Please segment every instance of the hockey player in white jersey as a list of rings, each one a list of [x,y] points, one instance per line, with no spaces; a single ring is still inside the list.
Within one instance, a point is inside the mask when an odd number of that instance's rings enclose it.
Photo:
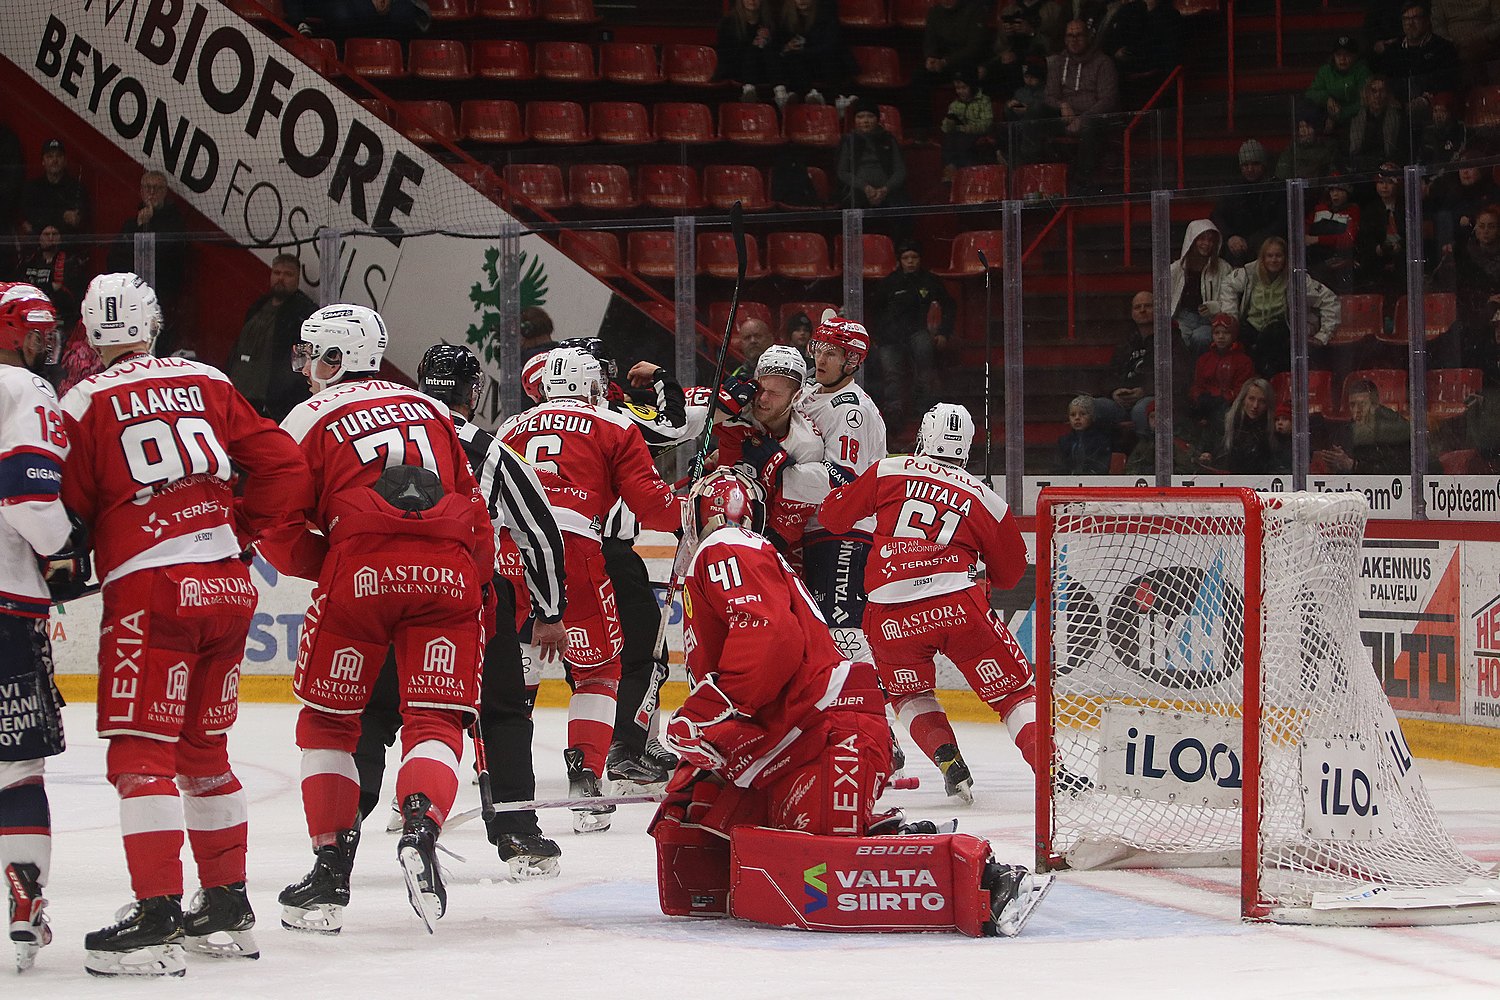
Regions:
[[[61,470],[69,448],[58,400],[50,384],[36,373],[56,346],[56,312],[45,294],[29,284],[0,283],[0,729],[8,738],[0,744],[0,860],[8,893],[9,937],[15,947],[18,971],[30,968],[39,949],[51,941],[42,891],[48,880],[51,856],[50,813],[44,782],[44,760],[64,750],[60,697],[55,684],[48,631],[49,587],[84,582],[88,574],[86,560],[56,567],[44,557],[65,546],[72,526],[60,498]]]

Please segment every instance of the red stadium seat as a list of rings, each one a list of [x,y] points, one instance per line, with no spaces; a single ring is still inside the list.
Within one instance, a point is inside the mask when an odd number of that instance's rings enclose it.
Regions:
[[[533,140],[539,142],[572,144],[588,142],[590,138],[582,106],[576,102],[564,101],[532,101],[527,103],[525,110],[527,132]]]
[[[477,40],[472,43],[473,61],[476,75],[483,79],[514,80],[529,80],[534,78],[533,63],[529,47],[525,42],[505,40]]]
[[[1483,373],[1482,369],[1462,368],[1458,369],[1437,369],[1428,371],[1426,377],[1428,414],[1430,421],[1446,419],[1463,414],[1470,400],[1481,392],[1483,387]]]
[[[820,167],[807,166],[805,169],[813,196],[811,199],[803,198],[799,201],[777,200],[776,204],[780,207],[787,210],[795,210],[811,208],[821,208],[827,206],[829,202],[829,186],[826,172]]]
[[[654,106],[654,131],[658,141],[678,143],[700,143],[711,142],[715,139],[711,112],[706,104],[686,102],[661,102]]]
[[[1332,372],[1325,370],[1310,370],[1308,374],[1308,414],[1334,417],[1336,412],[1332,384]],[[1272,379],[1272,388],[1278,402],[1288,401],[1290,397],[1290,372],[1276,374]]]
[[[697,271],[716,277],[734,279],[737,275],[737,256],[732,236],[729,232],[704,232],[697,236]],[[754,234],[745,234],[746,254],[746,279],[764,278],[769,272],[762,263],[759,245]]]
[[[836,277],[843,272],[836,262],[830,263],[827,242],[821,234],[806,232],[772,232],[767,235],[767,264],[772,273],[782,277],[806,281],[822,280]]]
[[[624,42],[604,42],[600,49],[601,76],[609,82],[649,85],[662,83],[662,76],[654,47],[647,44]]]
[[[524,199],[536,207],[548,211],[566,208],[570,205],[560,168],[552,164],[511,164],[504,167],[504,181],[511,194]]]
[[[466,161],[449,164],[450,169],[463,180],[472,187],[487,195],[493,195],[498,185],[498,180],[492,168],[485,164]]]
[[[460,132],[465,140],[476,142],[514,144],[526,141],[527,137],[519,108],[513,100],[469,100],[462,102],[460,109]]]
[[[766,305],[759,302],[740,301],[735,315],[736,327],[749,319],[759,319],[774,331],[772,310]],[[716,342],[726,328],[728,322],[730,303],[726,301],[711,303],[708,310],[708,327],[713,331]]]
[[[895,48],[872,46],[852,46],[851,51],[858,65],[855,80],[860,86],[879,89],[904,87],[908,82],[901,70],[899,54]]]
[[[743,211],[765,211],[773,206],[767,196],[763,175],[756,167],[744,165],[721,165],[716,164],[704,167],[703,180],[704,195],[711,207],[728,211],[736,200],[741,201]]]
[[[717,68],[717,54],[713,46],[686,44],[669,44],[663,48],[662,65],[663,74],[669,83],[681,86],[718,86],[715,76]]]
[[[908,145],[904,134],[900,110],[896,106],[888,104],[879,104],[879,122],[882,127],[893,136],[900,145]]]
[[[540,41],[535,44],[536,72],[539,77],[549,80],[577,82],[591,82],[598,79],[593,49],[585,43],[564,41]]]
[[[1357,295],[1343,295],[1339,297],[1340,311],[1340,323],[1329,343],[1333,345],[1344,346],[1358,343],[1375,336],[1384,336],[1384,297],[1379,294],[1361,294]]]
[[[792,301],[782,303],[779,309],[777,332],[784,331],[789,320],[798,313],[805,313],[812,322],[815,331],[818,326],[824,312],[829,309],[838,309],[834,303],[819,301]]]
[[[280,17],[284,14],[280,0],[226,0],[227,6],[241,17],[247,20],[266,20],[272,15]]]
[[[1014,196],[1028,201],[1049,198],[1058,198],[1065,197],[1067,192],[1067,165],[1060,163],[1049,163],[1045,164],[1028,164],[1017,167],[1011,179]]]
[[[344,45],[344,63],[351,73],[371,79],[389,79],[405,77],[405,72],[400,44],[393,39],[375,38],[349,38]]]
[[[397,106],[402,134],[415,142],[426,145],[457,143],[459,137],[458,128],[452,105],[445,101],[437,100],[399,101]]]
[[[535,0],[476,0],[475,13],[481,17],[499,20],[517,21],[534,19],[536,15]]]
[[[540,0],[540,11],[543,19],[550,22],[582,25],[598,23],[602,19],[596,14],[592,0]]]
[[[422,79],[439,80],[462,80],[472,78],[473,74],[467,47],[460,41],[441,39],[413,39],[409,48],[409,70],[412,76]]]
[[[1340,414],[1343,419],[1347,419],[1349,412],[1348,398],[1351,386],[1361,380],[1367,380],[1375,384],[1378,392],[1380,404],[1391,408],[1406,416],[1409,409],[1409,398],[1407,384],[1407,372],[1403,369],[1365,369],[1351,372],[1344,380],[1340,403]]]
[[[836,109],[827,104],[789,104],[784,111],[785,138],[794,144],[827,147],[837,147],[841,140],[839,116]]]
[[[596,277],[609,278],[618,276],[624,269],[619,240],[614,233],[602,231],[564,230],[561,234],[560,248]]]
[[[959,168],[954,175],[950,200],[954,204],[973,204],[999,202],[1006,199],[1007,167],[999,164],[984,164]]]
[[[1470,90],[1466,108],[1465,123],[1472,128],[1489,128],[1500,126],[1500,85],[1476,86]]]
[[[949,267],[944,270],[933,269],[933,273],[941,277],[958,278],[984,274],[985,269],[978,259],[977,251],[984,251],[992,269],[998,270],[1003,257],[1003,230],[981,230],[957,234],[953,242]]]
[[[643,165],[637,169],[637,188],[643,203],[651,208],[673,213],[697,211],[707,205],[702,196],[697,172],[693,167],[676,165]]]
[[[626,167],[615,164],[588,164],[569,166],[568,185],[574,204],[582,208],[615,211],[636,207],[639,203],[632,190],[630,174]]]
[[[887,276],[897,269],[898,263],[893,241],[890,237],[880,234],[867,233],[862,235],[863,249],[863,263],[862,276],[867,279],[879,279]],[[834,248],[834,256],[842,268],[843,256],[843,237],[836,237]]]
[[[1445,452],[1438,456],[1442,472],[1446,475],[1460,475],[1483,474],[1489,471],[1488,464],[1484,462],[1478,449],[1465,449]]]
[[[279,40],[280,44],[300,60],[324,77],[330,77],[340,74],[336,45],[331,39],[321,38],[309,38],[299,34],[294,34]]]
[[[1427,293],[1424,297],[1425,317],[1425,339],[1431,341],[1442,335],[1456,322],[1456,297],[1454,293]],[[1407,330],[1409,305],[1407,295],[1397,299],[1393,328],[1390,334],[1381,333],[1378,338],[1389,343],[1408,344]]]
[[[892,0],[891,20],[895,26],[919,30],[924,28],[928,11],[936,0]]]
[[[649,143],[653,141],[647,110],[644,105],[632,102],[595,102],[590,107],[590,125],[595,141],[607,143]]]
[[[640,276],[658,278],[673,278],[676,274],[675,234],[670,230],[653,231],[632,231],[627,238],[629,269]]]
[[[428,0],[428,5],[432,21],[457,21],[466,20],[474,16],[473,0]]]
[[[890,22],[887,10],[887,0],[838,0],[838,17],[841,24],[852,27],[871,28],[883,28],[888,26]]]
[[[786,141],[781,135],[775,107],[771,104],[731,102],[719,106],[719,135],[722,140],[738,143],[760,145],[780,145]]]
[[[384,122],[394,125],[395,121],[395,113],[393,108],[378,98],[367,97],[365,98],[357,98],[357,103]]]

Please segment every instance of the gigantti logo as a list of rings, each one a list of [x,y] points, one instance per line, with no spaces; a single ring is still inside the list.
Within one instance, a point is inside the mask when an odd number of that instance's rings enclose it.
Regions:
[[[824,877],[827,872],[827,863],[821,863],[804,870],[803,874],[804,880],[804,891],[809,898],[803,908],[804,915],[809,915],[827,907],[828,903],[827,883]]]

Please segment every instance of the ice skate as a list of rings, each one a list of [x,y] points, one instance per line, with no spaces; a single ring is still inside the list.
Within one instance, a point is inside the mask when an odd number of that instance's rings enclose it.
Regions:
[[[625,795],[661,792],[672,773],[643,752],[637,755],[622,744],[616,743],[611,746],[606,760],[605,775],[613,795]]]
[[[9,909],[9,935],[16,948],[17,972],[24,972],[33,966],[37,951],[51,942],[52,934],[44,911],[47,903],[38,881],[39,867],[30,863],[15,863],[5,867]]]
[[[398,859],[404,872],[410,904],[423,922],[429,934],[434,933],[436,921],[444,915],[446,908],[446,892],[441,869],[436,858],[437,840],[440,830],[436,821],[429,815],[430,801],[425,794],[415,793],[407,796],[402,805],[404,829],[398,845]]]
[[[286,929],[336,935],[342,928],[342,914],[349,901],[349,881],[359,837],[359,830],[339,831],[335,843],[316,848],[314,866],[302,880],[286,887],[279,895],[278,900],[283,906],[281,922]]]
[[[563,751],[569,782],[569,794],[570,798],[601,797],[603,794],[598,777],[593,771],[584,765],[583,750],[571,746]],[[573,827],[576,834],[601,832],[609,829],[615,807],[610,805],[594,809],[573,809]]]
[[[893,783],[904,778],[904,770],[906,762],[906,757],[904,751],[894,735],[892,730],[891,766],[888,782]]]
[[[188,952],[218,958],[259,959],[260,951],[251,930],[255,923],[255,916],[248,899],[244,882],[197,890],[183,917],[184,947]]]
[[[85,968],[91,975],[103,977],[126,976],[183,976],[187,972],[183,945],[183,919],[180,896],[164,895],[131,902],[116,912],[117,922],[85,935]]]
[[[667,749],[657,737],[653,737],[646,742],[644,758],[661,770],[670,778],[671,773],[675,771],[680,762],[678,756]]]
[[[1050,890],[1055,876],[1046,876],[1038,880],[1024,867],[988,862],[981,878],[981,887],[991,893],[991,920],[984,925],[985,936],[998,936],[1013,937],[1020,933],[1036,907]]]
[[[390,810],[385,828],[386,833],[398,834],[402,832],[404,827],[404,820],[401,811],[399,802],[393,794],[390,806]]]
[[[556,877],[559,873],[560,848],[557,843],[537,833],[501,833],[494,839],[500,859],[507,864],[511,881],[528,881]]]
[[[968,805],[973,803],[972,776],[958,748],[953,744],[945,744],[937,748],[934,754],[934,763],[938,766],[944,777],[946,794],[959,800]]]

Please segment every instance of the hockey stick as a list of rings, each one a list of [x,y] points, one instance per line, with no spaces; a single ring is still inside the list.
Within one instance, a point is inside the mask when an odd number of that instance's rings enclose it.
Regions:
[[[480,813],[487,824],[495,818],[496,812],[488,766],[486,745],[482,734],[479,720],[476,718],[471,727],[471,735],[476,757],[475,764],[478,774],[478,785],[481,804]]]
[[[984,269],[985,291],[985,304],[984,315],[985,337],[984,401],[983,417],[985,426],[985,452],[983,475],[986,484],[990,483],[992,472],[991,378],[992,361],[991,357],[992,345],[992,281],[990,269],[985,252],[981,249],[976,249],[977,256]]]
[[[687,485],[689,490],[702,477],[722,384],[729,345],[734,330],[738,304],[747,267],[747,254],[741,202],[736,201],[731,209],[729,218],[736,255],[737,272],[724,332],[718,352],[705,422],[700,434]],[[685,539],[679,539],[673,562],[672,576],[659,622],[658,631],[653,648],[658,649],[664,644],[671,607],[682,585],[687,568],[684,564],[686,557]]]
[[[660,803],[665,797],[665,793],[644,793],[642,794],[607,797],[590,797],[555,799],[537,799],[513,802],[491,803],[489,808],[496,814],[558,808],[584,809],[642,803]],[[442,827],[446,831],[469,822],[484,815],[485,806],[451,814]]]

